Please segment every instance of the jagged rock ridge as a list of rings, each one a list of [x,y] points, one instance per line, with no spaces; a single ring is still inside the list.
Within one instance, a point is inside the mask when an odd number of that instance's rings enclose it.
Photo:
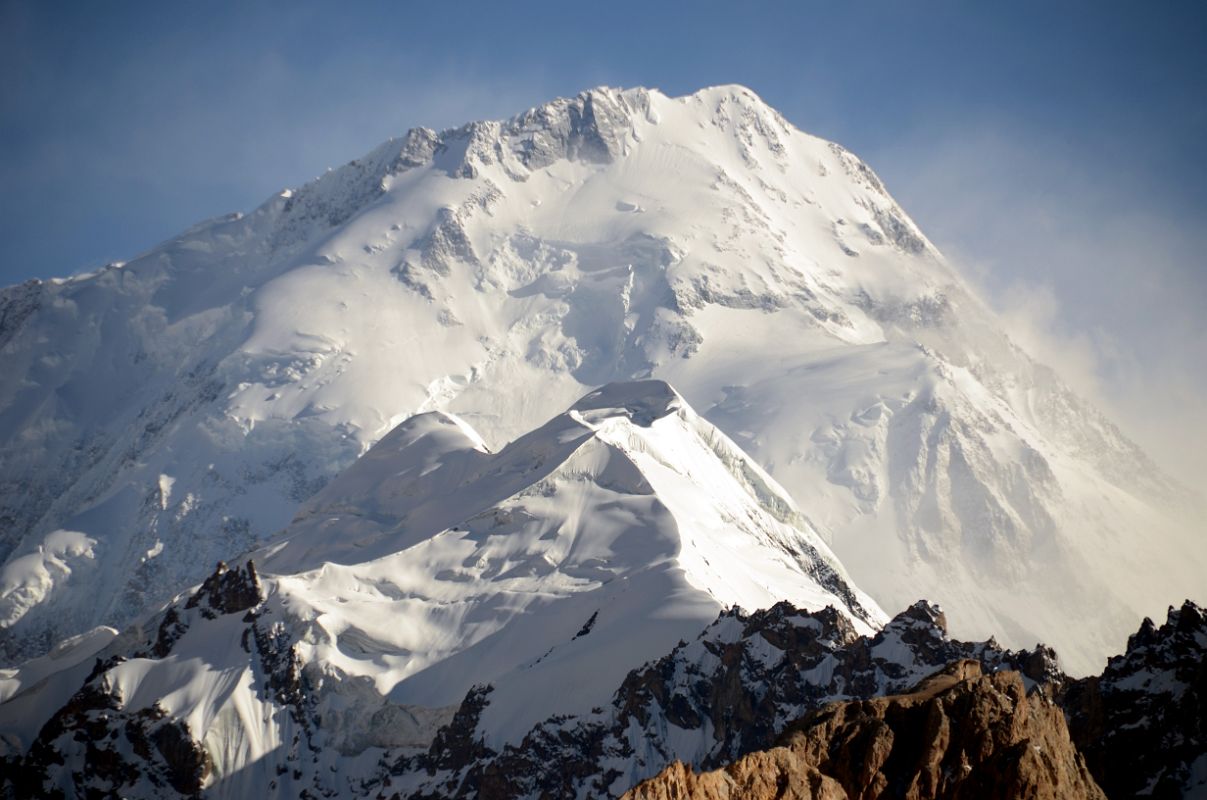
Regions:
[[[533,728],[520,742],[500,749],[488,747],[476,731],[476,716],[491,703],[491,688],[471,692],[459,712],[454,735],[436,739],[426,753],[404,757],[392,765],[384,794],[402,798],[473,797],[485,798],[586,797],[616,796],[675,760],[706,768],[722,765],[739,755],[772,746],[789,722],[835,698],[870,697],[907,690],[923,677],[954,660],[974,658],[988,670],[1025,670],[1024,680],[1032,688],[1062,676],[1050,650],[1007,652],[993,642],[967,643],[948,639],[941,611],[921,601],[893,619],[874,636],[859,636],[833,608],[808,613],[785,602],[748,616],[737,609],[724,613],[691,643],[682,643],[666,656],[629,673],[609,704],[580,717],[556,716]]]
[[[993,643],[960,643],[945,636],[941,611],[921,602],[899,615],[874,636],[859,636],[834,608],[809,613],[783,603],[751,615],[728,610],[695,639],[628,674],[608,705],[584,715],[551,716],[513,744],[492,748],[481,721],[497,690],[488,686],[473,688],[425,747],[373,748],[357,759],[337,755],[323,732],[322,689],[313,671],[299,669],[298,651],[262,604],[243,614],[243,646],[262,664],[256,680],[294,727],[288,754],[259,784],[229,776],[206,787],[208,796],[230,796],[251,789],[274,796],[292,796],[303,788],[317,796],[513,798],[617,796],[665,768],[668,772],[633,796],[653,797],[675,785],[689,797],[751,796],[765,785],[795,797],[854,797],[888,783],[912,786],[915,797],[979,796],[1100,797],[1094,779],[1114,788],[1113,798],[1139,796],[1136,786],[1157,788],[1156,797],[1195,796],[1194,759],[1202,756],[1202,733],[1194,721],[1200,689],[1185,684],[1202,670],[1207,649],[1202,610],[1189,602],[1160,629],[1147,623],[1101,679],[1068,681],[1049,650],[1009,653]],[[48,774],[68,790],[122,789],[129,796],[189,795],[214,769],[210,754],[200,743],[175,736],[190,729],[155,706],[139,712],[125,706],[106,675],[120,660],[96,663],[83,687],[46,727],[27,756],[4,758],[7,791],[41,793]],[[180,600],[191,624],[216,624],[218,617],[203,614],[205,592]],[[911,697],[897,698],[944,664],[960,674]],[[695,777],[693,770],[721,768],[736,759],[727,776]],[[137,742],[180,742],[161,755]],[[171,726],[175,734],[152,737],[156,726]],[[1062,709],[1071,719],[1073,743],[1063,725]],[[1098,709],[1087,728],[1085,709]],[[75,734],[86,731],[86,749]],[[141,656],[153,645],[148,634]],[[1091,755],[1086,762],[1074,743]]]
[[[1129,637],[1126,652],[1111,659],[1102,674],[1072,681],[1063,690],[1060,702],[1068,714],[1071,733],[1103,789],[1112,798],[1187,798],[1207,795],[1207,610],[1188,600],[1180,608],[1170,607],[1165,623],[1158,627],[1147,617],[1138,632]]]
[[[779,800],[845,800],[849,798],[895,797],[942,800],[970,797],[1006,800],[1023,797],[1056,800],[1106,800],[1072,742],[1061,709],[1040,693],[1027,694],[1020,674],[1008,670],[986,675],[977,661],[956,661],[920,683],[908,694],[832,703],[793,723],[775,748],[748,754],[721,770],[697,775],[680,761],[626,793],[623,800]]]

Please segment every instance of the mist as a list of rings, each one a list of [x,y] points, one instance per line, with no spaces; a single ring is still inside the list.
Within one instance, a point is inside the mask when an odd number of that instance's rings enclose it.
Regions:
[[[954,126],[942,136],[909,136],[869,156],[891,190],[927,234],[973,283],[1000,315],[1013,339],[1039,360],[1053,367],[1072,388],[1095,403],[1180,483],[1200,494],[1207,474],[1207,422],[1202,411],[1207,389],[1207,339],[1202,334],[1204,310],[1207,306],[1207,230],[1187,222],[1187,206],[1178,191],[1125,163],[1107,164],[1044,131],[999,120]]]

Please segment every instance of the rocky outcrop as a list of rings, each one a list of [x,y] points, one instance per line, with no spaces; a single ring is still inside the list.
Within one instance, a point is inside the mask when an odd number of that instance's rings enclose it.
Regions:
[[[644,90],[620,90],[601,88],[580,93],[573,99],[560,99],[531,110],[504,124],[503,132],[506,143],[528,170],[536,170],[561,158],[596,163],[609,163],[620,155],[633,126],[632,117],[647,114],[650,102],[649,93]]]
[[[213,769],[212,759],[185,720],[170,715],[158,702],[146,707],[132,706],[110,679],[110,670],[132,658],[165,659],[175,654],[178,642],[194,628],[222,616],[243,613],[244,646],[254,643],[264,681],[282,707],[300,703],[296,662],[291,648],[282,648],[259,626],[256,610],[263,600],[263,590],[254,565],[251,561],[231,569],[222,561],[196,591],[167,607],[146,631],[155,633],[123,654],[106,652],[98,659],[79,690],[44,724],[26,754],[0,757],[0,798],[165,796],[199,797]]]
[[[311,680],[303,673],[294,642],[263,602],[242,611],[255,583],[252,567],[217,571],[202,589],[170,606],[131,658],[178,656],[198,627],[232,623],[254,664],[255,680],[294,732],[293,751],[278,777],[297,791],[416,800],[581,797],[679,798],[1010,798],[1195,797],[1193,777],[1204,752],[1204,655],[1207,651],[1207,613],[1189,601],[1159,627],[1147,621],[1102,676],[1071,681],[1062,674],[1050,649],[1008,652],[992,642],[970,643],[949,639],[938,607],[919,601],[872,636],[858,636],[847,619],[831,608],[809,613],[784,602],[754,614],[727,610],[697,638],[630,672],[607,706],[582,715],[550,717],[516,743],[493,747],[483,734],[481,720],[496,692],[489,686],[476,687],[427,746],[383,749],[378,765],[362,775],[335,775],[323,760],[331,730],[324,731]],[[107,676],[126,659],[115,655],[99,660],[80,691],[53,717],[24,756],[0,758],[0,797],[38,796],[59,786],[67,797],[109,792],[138,797],[188,797],[202,790],[215,767],[193,731],[157,706],[132,708]]]
[[[263,599],[259,579],[253,562],[249,560],[244,566],[231,569],[223,562],[219,562],[214,572],[204,581],[199,589],[186,603],[185,609],[201,607],[204,615],[236,613],[250,609]]]
[[[1061,695],[1072,735],[1101,786],[1113,800],[1135,797],[1172,798],[1207,796],[1207,721],[1207,610],[1188,600],[1179,608],[1170,607],[1166,622],[1159,627],[1146,618],[1138,632],[1129,638],[1125,654],[1111,658],[1103,674],[1070,682]]]
[[[262,601],[263,593],[254,563],[250,559],[244,566],[231,569],[223,562],[218,562],[215,570],[187,600],[181,609],[175,605],[169,606],[163,614],[158,625],[156,638],[148,653],[156,658],[164,658],[170,653],[175,642],[186,633],[189,627],[188,612],[198,608],[198,614],[207,619],[214,619],[219,615],[237,613],[251,609]]]
[[[778,747],[744,756],[723,769],[698,775],[678,763],[623,795],[628,800],[702,800],[782,798],[908,798],[912,800],[959,798],[1105,799],[1070,737],[1061,709],[1039,692],[1027,693],[1021,674],[1010,670],[987,674],[978,661],[955,661],[905,694],[862,700],[830,703],[791,726]]]
[[[657,776],[644,782],[624,796],[633,800],[758,800],[763,797],[781,800],[847,800],[848,796],[839,783],[803,760],[792,750],[785,747],[748,754],[728,768],[698,774],[682,762],[675,762]]]
[[[494,750],[485,745],[476,731],[478,717],[491,700],[489,688],[471,691],[456,718],[456,730],[442,731],[426,754],[397,758],[381,783],[426,774],[412,797],[475,797],[493,800],[528,797],[615,796],[679,758],[698,768],[716,768],[741,755],[773,746],[786,724],[837,698],[869,698],[908,690],[922,678],[954,660],[971,659],[989,671],[1018,670],[1029,689],[1060,673],[1051,650],[1011,652],[992,642],[970,643],[949,639],[940,608],[921,601],[900,614],[872,637],[858,636],[850,622],[832,607],[809,613],[783,601],[768,609],[748,614],[736,609],[725,612],[694,641],[682,643],[667,655],[630,672],[613,697],[611,705],[581,716],[555,717],[538,724],[519,742]]]
[[[44,726],[30,752],[23,757],[0,758],[0,798],[124,797],[136,785],[158,796],[198,797],[212,768],[210,757],[201,745],[194,741],[186,721],[171,718],[158,704],[134,711],[124,707],[120,695],[96,680],[86,685]]]

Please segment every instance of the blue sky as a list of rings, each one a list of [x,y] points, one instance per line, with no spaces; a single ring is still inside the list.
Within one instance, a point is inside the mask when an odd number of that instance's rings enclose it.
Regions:
[[[841,142],[868,160],[933,240],[977,275],[986,292],[1044,355],[1090,383],[1125,415],[1158,385],[1187,416],[1196,411],[1207,353],[1200,322],[1207,300],[1207,2],[1140,3],[773,2],[449,3],[87,3],[0,1],[0,284],[70,273],[132,256],[206,216],[254,207],[274,190],[296,185],[415,125],[441,126],[500,116],[594,85],[647,85],[678,95],[718,82],[747,84],[804,130]]]

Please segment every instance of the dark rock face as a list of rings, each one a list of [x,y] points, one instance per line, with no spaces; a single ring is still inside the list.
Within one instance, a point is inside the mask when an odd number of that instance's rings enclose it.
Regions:
[[[212,768],[210,757],[183,720],[171,718],[160,705],[130,710],[118,690],[110,686],[106,673],[128,659],[117,653],[97,661],[80,690],[44,725],[26,755],[0,759],[0,797],[120,797],[150,791],[159,796],[199,797]],[[171,655],[176,644],[193,626],[229,613],[249,612],[244,620],[254,634],[262,668],[280,703],[293,698],[289,691],[289,679],[297,680],[296,664],[290,661],[292,650],[281,654],[258,628],[254,609],[264,598],[253,562],[231,569],[221,562],[195,593],[164,610],[155,629],[155,636],[127,654],[135,658],[164,658]]]
[[[173,721],[155,728],[150,733],[151,740],[162,757],[166,767],[166,780],[178,792],[184,795],[198,795],[211,768],[209,756],[201,746],[191,738],[189,730],[185,723]]]
[[[1071,733],[1101,786],[1113,800],[1132,797],[1175,798],[1207,795],[1207,784],[1191,785],[1194,763],[1198,760],[1201,778],[1207,762],[1207,610],[1187,600],[1180,609],[1170,607],[1166,622],[1159,627],[1146,618],[1138,632],[1130,637],[1125,654],[1112,658],[1102,675],[1069,682],[1060,699],[1068,717]]]
[[[219,562],[215,571],[204,581],[199,589],[187,602],[185,608],[190,609],[198,607],[203,608],[203,615],[207,610],[213,613],[206,616],[236,613],[250,609],[261,602],[263,598],[259,579],[253,562],[249,560],[243,567],[237,567],[231,571],[224,562]]]
[[[487,697],[492,688],[488,686],[472,689],[462,703],[452,721],[438,732],[426,756],[415,762],[431,775],[439,770],[453,769],[494,754],[474,736],[482,710],[488,705]]]
[[[215,570],[188,599],[182,609],[172,605],[164,613],[159,624],[155,641],[149,649],[149,655],[158,658],[164,658],[170,653],[175,642],[189,629],[188,612],[196,608],[204,618],[211,619],[223,614],[230,614],[248,610],[262,602],[263,594],[254,563],[249,560],[246,565],[230,570],[224,562],[218,562]]]
[[[724,769],[698,775],[679,763],[624,794],[625,800],[692,800],[800,798],[909,798],[913,800],[981,799],[1106,800],[1071,741],[1061,709],[1040,693],[1028,695],[1021,675],[1011,670],[985,674],[979,661],[957,661],[922,682],[908,694],[831,703],[791,725],[776,748],[745,755]]]
[[[135,711],[124,710],[120,697],[104,688],[100,680],[88,683],[46,723],[27,756],[1,762],[0,795],[7,797],[122,797],[135,785],[149,786],[159,794],[198,798],[211,769],[210,758],[201,745],[193,740],[186,722],[169,718],[159,705]],[[66,795],[61,788],[63,780],[47,782],[53,772],[66,773],[72,792]]]

